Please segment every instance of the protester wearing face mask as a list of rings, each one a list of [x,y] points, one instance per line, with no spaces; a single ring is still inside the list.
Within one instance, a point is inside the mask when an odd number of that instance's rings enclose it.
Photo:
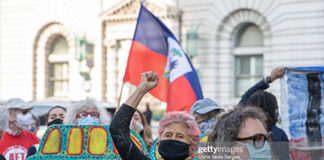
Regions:
[[[131,129],[138,133],[139,134],[143,140],[148,150],[150,150],[150,149],[154,142],[152,138],[152,134],[151,129],[147,122],[145,117],[144,116],[140,111],[136,109],[136,111],[133,116],[131,124]]]
[[[3,134],[2,139],[0,142],[0,154],[4,155],[6,159],[11,159],[20,160],[24,160],[27,154],[27,149],[31,146],[39,143],[39,140],[33,132],[28,131],[32,122],[32,116],[30,112],[31,108],[32,108],[29,104],[22,100],[18,98],[14,98],[9,100],[4,104],[6,107],[9,114],[9,126],[7,130]]]
[[[190,113],[195,119],[197,122],[199,126],[201,133],[203,133],[207,135],[212,131],[217,121],[217,119],[220,114],[220,113],[224,111],[224,109],[220,108],[216,102],[208,98],[204,98],[206,99],[202,99],[195,102],[191,108]]]
[[[57,124],[63,124],[63,121],[65,117],[67,111],[65,110],[67,109],[61,106],[54,106],[54,107],[50,109],[46,115],[46,122],[47,126],[49,126]]]
[[[58,125],[63,124],[63,121],[66,113],[66,109],[64,107],[60,106],[55,106],[49,110],[45,117],[46,117],[46,123],[48,127],[52,125]],[[37,151],[39,147],[39,143],[28,148],[28,150],[27,157],[25,158],[29,157],[35,154]]]
[[[273,136],[273,140],[272,151],[280,160],[284,160],[289,159],[289,141],[287,136],[285,132],[281,129],[276,126],[278,119],[279,114],[277,101],[275,96],[269,92],[263,90],[269,88],[270,83],[283,76],[286,70],[282,67],[277,67],[272,70],[270,76],[262,80],[253,86],[245,92],[241,99],[240,104],[244,106],[245,104],[250,106],[254,106],[262,109],[265,113],[267,118],[266,122],[267,126],[267,131],[272,132]]]
[[[197,123],[194,118],[185,112],[169,112],[160,120],[158,132],[159,136],[158,149],[159,153],[164,160],[175,160],[190,159],[190,156],[194,154],[199,143],[201,133],[198,127]]]
[[[68,124],[87,125],[95,125],[102,124],[106,125],[110,124],[110,117],[107,112],[103,107],[99,107],[95,101],[91,99],[88,99],[77,102],[68,108],[66,116],[64,120],[64,124]]]
[[[3,132],[7,129],[8,125],[8,116],[6,108],[4,106],[0,105],[0,140],[1,142]],[[5,158],[1,153],[0,156],[0,160],[5,160]]]
[[[208,146],[212,146],[216,148],[228,148],[231,150],[219,150],[215,153],[204,153],[207,154],[213,154],[215,158],[216,156],[231,157],[232,159],[253,160],[270,160],[275,157],[272,156],[270,144],[271,144],[271,133],[266,132],[266,125],[265,123],[266,117],[264,113],[261,109],[254,107],[247,106],[243,107],[237,107],[227,113],[222,115],[219,119],[213,131],[209,136],[208,141]]]
[[[196,122],[190,115],[184,112],[170,112],[164,116],[160,122],[159,131],[159,152],[162,157],[166,160],[184,160],[191,157],[195,151],[199,143],[200,131]],[[147,73],[142,73],[141,82],[134,92],[126,101],[121,107],[117,113],[112,121],[111,125],[109,129],[112,137],[114,141],[116,147],[122,159],[133,160],[137,159],[140,160],[150,159],[144,155],[136,146],[130,137],[130,131],[128,126],[130,125],[133,115],[136,111],[136,108],[143,97],[146,93],[155,87],[158,83],[159,78],[157,74],[152,72],[145,72]]]

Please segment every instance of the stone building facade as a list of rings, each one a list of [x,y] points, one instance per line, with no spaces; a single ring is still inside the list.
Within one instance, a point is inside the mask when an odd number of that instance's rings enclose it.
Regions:
[[[140,4],[140,0],[39,0],[0,0],[0,99],[7,99],[13,97],[20,97],[26,100],[61,99],[77,100],[87,97],[92,97],[98,100],[105,100],[117,104],[119,99],[122,83],[122,79],[126,65],[128,53],[134,32]],[[198,72],[204,95],[213,99],[223,105],[229,105],[237,103],[241,94],[250,86],[265,76],[270,74],[271,69],[277,66],[319,66],[324,64],[324,0],[148,0],[143,4],[162,20],[178,38],[185,50],[187,46],[187,34],[194,29],[198,34],[198,54],[191,59]],[[125,84],[121,100],[122,102],[135,87]],[[275,81],[270,90],[280,99],[279,81]],[[151,101],[153,97],[147,96],[146,101]]]

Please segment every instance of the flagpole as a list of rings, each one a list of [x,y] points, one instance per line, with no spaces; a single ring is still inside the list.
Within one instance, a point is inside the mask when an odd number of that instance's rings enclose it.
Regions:
[[[120,107],[120,103],[123,90],[123,89],[125,82],[123,81],[121,88],[120,95],[119,96],[117,108],[115,113],[116,115],[116,113],[119,109]]]

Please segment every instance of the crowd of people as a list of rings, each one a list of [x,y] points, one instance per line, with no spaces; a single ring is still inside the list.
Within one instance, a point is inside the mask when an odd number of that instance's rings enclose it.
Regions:
[[[271,75],[261,80],[245,92],[240,101],[233,109],[228,111],[220,106],[213,100],[209,98],[202,99],[197,101],[193,104],[189,113],[179,111],[166,113],[159,123],[157,144],[159,155],[166,160],[209,159],[289,159],[289,145],[287,136],[283,130],[276,126],[279,117],[278,106],[276,98],[272,93],[263,90],[268,88],[270,83],[284,75],[284,68],[279,67],[272,70]],[[130,134],[130,130],[134,130],[137,134],[141,136],[148,150],[151,148],[154,142],[150,125],[152,113],[148,104],[146,106],[147,111],[144,113],[136,109],[144,95],[158,85],[159,79],[158,74],[151,72],[142,73],[141,81],[139,85],[117,112],[114,116],[110,114],[91,99],[82,100],[75,103],[67,108],[60,106],[56,106],[50,109],[46,116],[46,126],[57,125],[110,125],[109,130],[117,151],[122,159],[133,159],[144,160],[150,158],[139,150],[132,140]],[[7,159],[22,160],[35,154],[38,150],[39,140],[35,134],[39,127],[39,119],[31,114],[32,105],[18,98],[14,98],[7,101],[4,105],[0,107],[0,160]],[[209,136],[206,144],[202,145],[200,140],[203,135]]]

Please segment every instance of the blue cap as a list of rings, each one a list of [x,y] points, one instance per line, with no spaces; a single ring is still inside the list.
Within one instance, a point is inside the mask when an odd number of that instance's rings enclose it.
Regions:
[[[224,109],[220,108],[216,102],[208,98],[204,98],[206,99],[201,99],[195,102],[191,108],[190,110],[190,114],[193,115],[194,112],[196,112],[200,114],[204,114],[209,112],[213,110],[222,110]]]

